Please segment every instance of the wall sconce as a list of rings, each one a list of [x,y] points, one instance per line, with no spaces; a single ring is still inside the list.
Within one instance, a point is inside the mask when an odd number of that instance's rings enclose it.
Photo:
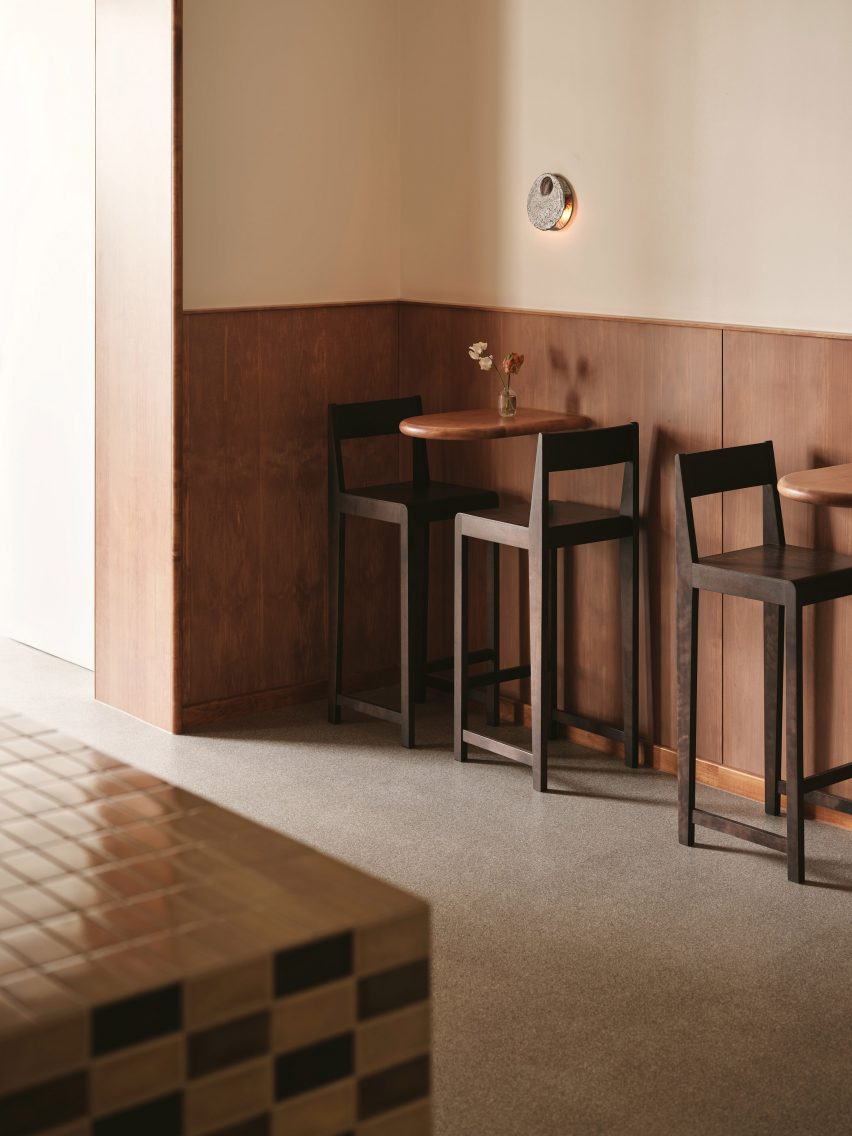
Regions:
[[[529,192],[527,202],[527,211],[529,219],[534,226],[541,230],[559,230],[567,225],[574,211],[574,195],[572,187],[564,176],[554,173],[544,173],[535,180]]]

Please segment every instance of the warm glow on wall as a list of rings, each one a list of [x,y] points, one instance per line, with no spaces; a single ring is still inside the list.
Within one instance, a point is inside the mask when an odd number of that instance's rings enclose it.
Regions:
[[[574,210],[574,193],[570,184],[563,175],[552,173],[544,173],[535,180],[529,192],[527,202],[527,212],[532,225],[541,230],[558,230],[564,228],[570,220]]]

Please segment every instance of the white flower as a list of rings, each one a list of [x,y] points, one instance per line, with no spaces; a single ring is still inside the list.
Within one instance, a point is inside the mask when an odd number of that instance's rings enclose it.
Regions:
[[[475,360],[479,360],[487,347],[487,343],[483,341],[480,341],[473,344],[469,347],[469,356]]]
[[[491,369],[493,365],[493,359],[489,356],[479,358],[478,362],[480,367],[483,371],[487,371]]]

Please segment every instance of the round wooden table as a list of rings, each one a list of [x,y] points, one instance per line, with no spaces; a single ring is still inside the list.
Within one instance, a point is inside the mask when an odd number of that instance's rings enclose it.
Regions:
[[[778,483],[779,493],[786,498],[815,505],[847,507],[852,507],[852,463],[838,465],[790,473],[781,478]]]
[[[483,440],[582,429],[590,426],[591,420],[583,415],[565,412],[561,413],[531,408],[519,408],[513,417],[501,417],[495,409],[474,409],[413,416],[402,421],[399,428],[402,433],[416,438],[432,440]]]

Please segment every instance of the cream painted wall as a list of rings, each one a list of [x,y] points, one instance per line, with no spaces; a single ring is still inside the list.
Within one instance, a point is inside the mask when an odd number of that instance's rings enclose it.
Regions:
[[[95,41],[94,0],[0,0],[0,133],[3,171],[0,175],[0,633],[90,668],[93,664],[94,544],[94,153]]]
[[[843,0],[552,0],[185,0],[185,301],[188,308],[395,298],[852,332],[852,2]],[[548,168],[567,174],[579,195],[575,220],[562,234],[537,233],[526,220],[526,194],[535,176]]]
[[[852,322],[852,3],[846,0],[596,0],[592,3],[557,0],[402,0],[402,175],[401,292],[404,298],[851,332]],[[574,222],[562,233],[537,233],[525,219],[526,194],[536,175],[549,168],[564,173],[575,186],[579,203]]]
[[[399,86],[399,0],[184,0],[184,302],[186,308],[225,307],[396,298],[399,294],[400,253]]]

